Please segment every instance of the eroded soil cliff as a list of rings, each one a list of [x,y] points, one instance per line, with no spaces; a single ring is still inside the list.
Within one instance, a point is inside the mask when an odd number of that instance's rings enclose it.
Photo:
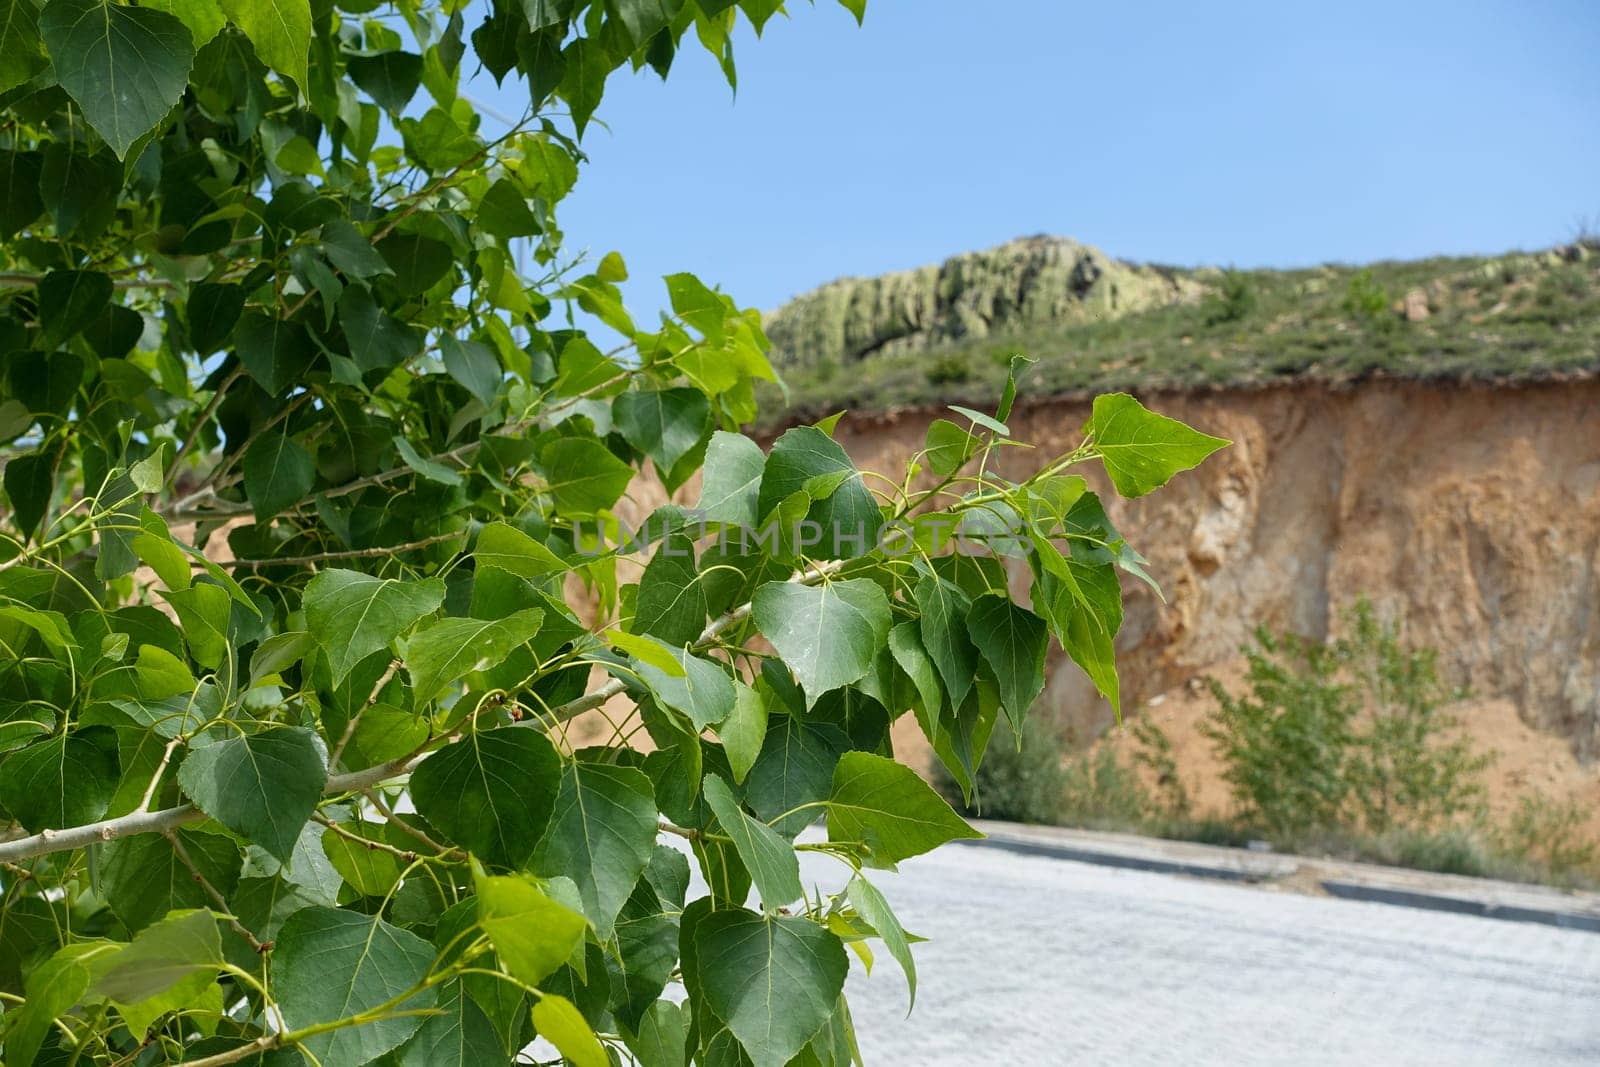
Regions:
[[[1236,658],[1257,624],[1321,637],[1337,626],[1341,609],[1363,595],[1403,625],[1411,642],[1438,647],[1444,673],[1482,698],[1509,699],[1526,725],[1563,739],[1584,764],[1600,756],[1600,382],[1489,387],[1377,381],[1335,390],[1320,386],[1144,396],[1146,404],[1235,444],[1159,492],[1131,502],[1104,493],[1123,535],[1151,559],[1150,571],[1166,592],[1164,604],[1138,581],[1125,582],[1129,611],[1117,645],[1126,701],[1130,709]],[[1046,401],[1021,405],[1010,421],[1015,437],[1037,448],[1004,452],[999,470],[1020,479],[1034,462],[1070,449],[1087,414],[1086,402]],[[873,421],[844,419],[837,436],[863,468],[893,472],[921,445],[930,413]],[[1087,739],[1111,721],[1111,711],[1064,656],[1056,657],[1040,707]]]

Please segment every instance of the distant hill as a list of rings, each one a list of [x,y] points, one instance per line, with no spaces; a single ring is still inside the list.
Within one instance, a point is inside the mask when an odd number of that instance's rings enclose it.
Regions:
[[[1377,375],[1411,379],[1528,380],[1590,375],[1600,369],[1600,243],[1585,241],[1543,252],[1279,270],[1193,269],[1124,262],[1068,238],[1032,237],[946,260],[943,264],[869,278],[837,280],[796,298],[766,317],[775,361],[790,388],[787,409],[775,395],[765,405],[772,421],[791,421],[845,408],[862,411],[990,399],[998,394],[1010,354],[1021,352],[1040,361],[1026,379],[1029,396],[1064,395],[1118,388],[1201,388],[1258,385],[1294,379],[1346,381]]]

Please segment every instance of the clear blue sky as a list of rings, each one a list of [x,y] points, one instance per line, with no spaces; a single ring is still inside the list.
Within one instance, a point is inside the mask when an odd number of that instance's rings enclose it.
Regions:
[[[864,28],[832,0],[790,1],[791,19],[775,18],[761,41],[746,33],[737,46],[741,80],[735,97],[699,45],[685,50],[665,84],[651,72],[615,75],[585,145],[592,161],[562,215],[570,247],[623,251],[635,280],[627,288],[631,308],[649,314],[663,298],[654,276],[685,268],[764,309],[833,277],[908,268],[1036,232],[1074,236],[1121,257],[1181,264],[1289,265],[1541,247],[1567,239],[1580,216],[1600,221],[1600,0],[1303,3],[870,0]],[[504,110],[522,110],[485,81],[479,97]]]

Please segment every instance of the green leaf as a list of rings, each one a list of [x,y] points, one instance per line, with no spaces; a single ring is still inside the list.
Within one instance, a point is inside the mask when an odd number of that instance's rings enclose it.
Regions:
[[[150,7],[164,11],[178,18],[190,30],[196,50],[209,42],[226,26],[226,19],[216,0],[149,0],[140,6]]]
[[[420,938],[379,918],[337,908],[311,907],[296,911],[281,928],[272,956],[271,985],[285,1029],[296,1030],[328,1023],[373,1010],[406,993],[426,978],[435,957],[434,948]],[[383,1016],[359,1026],[348,1026],[307,1037],[301,1043],[307,1052],[323,1065],[366,1063],[401,1045],[420,1028],[424,1016],[412,1014]],[[401,1002],[400,1009],[413,1012],[433,1007],[437,993],[428,988]]]
[[[269,395],[278,396],[300,381],[313,362],[315,350],[309,334],[303,325],[251,311],[241,317],[236,328],[237,355],[251,376]]]
[[[933,420],[927,431],[925,443],[926,462],[930,470],[937,476],[944,477],[953,474],[975,455],[981,446],[979,439],[965,429],[948,420],[942,418]]]
[[[564,515],[583,516],[614,506],[633,478],[633,469],[618,459],[597,440],[583,438],[564,438],[550,443],[541,451],[540,461],[547,477],[547,489]]]
[[[261,437],[248,449],[241,464],[246,492],[257,522],[265,522],[307,496],[315,483],[315,468],[312,456],[286,431]]]
[[[461,474],[454,468],[422,455],[408,439],[397,435],[393,440],[396,449],[406,466],[426,479],[443,485],[456,486],[462,484]]]
[[[374,56],[353,56],[347,62],[347,73],[354,83],[369,94],[378,105],[395,116],[405,109],[421,83],[424,62],[420,55],[397,50],[380,53]]]
[[[101,727],[89,727],[51,738],[11,754],[0,765],[0,805],[29,832],[37,833],[47,829],[61,829],[93,822],[104,816],[119,780],[119,763],[116,736],[112,730]]]
[[[686,1067],[688,1025],[685,1008],[668,1000],[656,1000],[643,1014],[635,1036],[628,1040],[628,1046],[638,1060],[639,1067]]]
[[[563,780],[559,756],[541,732],[521,727],[506,727],[493,730],[475,731],[428,756],[411,775],[411,793],[418,813],[452,840],[494,867],[519,868],[527,863],[551,818]]]
[[[1005,437],[1010,435],[1009,427],[1003,423],[982,413],[960,405],[949,405],[951,410],[967,418],[977,425],[985,428],[1000,436]]]
[[[350,277],[365,280],[382,275],[393,275],[394,271],[376,250],[367,236],[350,223],[342,219],[335,219],[322,226],[322,250],[333,265]]]
[[[196,52],[189,29],[176,18],[159,10],[111,5],[103,0],[49,0],[40,17],[39,30],[50,54],[59,83],[82,109],[83,115],[121,160],[136,141],[157,126],[182,97]]]
[[[924,647],[944,682],[951,708],[960,707],[973,683],[978,663],[978,653],[968,635],[966,619],[970,604],[965,592],[934,574],[924,574],[912,591],[919,611],[918,624]]]
[[[868,579],[834,580],[814,587],[794,582],[768,583],[757,590],[752,602],[752,616],[758,629],[768,639],[799,680],[810,707],[827,692],[859,680],[867,673],[879,651],[884,647],[892,619],[887,596],[876,583]]]
[[[741,682],[735,681],[735,708],[718,728],[735,782],[743,783],[759,755],[765,739],[768,722],[767,704],[760,693]]]
[[[849,965],[840,939],[805,917],[759,916],[741,908],[713,912],[699,922],[695,935],[698,983],[709,1005],[735,1036],[756,1067],[783,1067],[801,1051],[833,1014]]]
[[[439,343],[447,374],[486,406],[494,404],[504,378],[504,372],[493,350],[487,345],[474,341],[462,341],[447,333]]]
[[[995,417],[1002,422],[1010,417],[1017,391],[1017,380],[1020,372],[1037,361],[1016,353],[1009,359],[1007,376]]]
[[[559,88],[562,98],[566,100],[578,135],[580,139],[603,94],[605,83],[611,67],[605,47],[599,39],[579,37],[569,42],[562,51],[564,72]]]
[[[771,718],[762,749],[745,782],[745,800],[756,814],[783,836],[792,838],[816,818],[830,790],[835,767],[842,753],[849,748],[849,738],[832,724],[806,722],[785,714]]]
[[[681,0],[609,0],[607,6],[621,21],[631,38],[635,48],[643,47],[656,32],[669,25],[682,5]]]
[[[911,769],[890,759],[865,752],[848,752],[839,758],[827,804],[829,840],[863,842],[874,865],[889,867],[957,838],[979,838],[984,836],[965,823],[936,792]]]
[[[741,860],[747,868],[767,910],[771,912],[805,895],[800,880],[798,859],[793,848],[767,825],[754,819],[742,810],[726,783],[717,775],[706,775],[702,784],[705,798],[722,829],[730,838]]]
[[[992,668],[999,682],[1002,706],[1019,735],[1025,715],[1043,689],[1045,656],[1048,646],[1048,633],[1042,620],[1031,612],[1012,603],[1007,597],[997,594],[987,594],[974,601],[967,618],[968,629],[973,641]]]
[[[28,974],[24,991],[26,995],[24,1005],[8,1013],[8,1027],[5,1040],[6,1063],[18,1067],[31,1067],[55,1019],[66,1014],[84,995],[91,981],[90,959],[114,950],[113,946],[103,943],[88,942],[66,945]]]
[[[758,496],[757,513],[765,522],[776,507],[793,493],[803,491],[819,477],[843,473],[846,479],[810,507],[804,518],[820,525],[823,539],[814,558],[843,558],[864,555],[873,550],[883,521],[877,501],[841,446],[818,427],[799,427],[788,430],[774,444],[767,458]]]
[[[535,235],[542,231],[538,219],[529,208],[526,200],[514,181],[508,178],[501,178],[490,187],[478,204],[476,223],[479,229],[503,240]]]
[[[45,209],[40,187],[44,160],[38,152],[13,151],[0,151],[0,237],[9,238],[40,216]],[[32,12],[27,0],[11,0],[14,18],[26,19]],[[20,22],[12,22],[12,27],[19,26]],[[41,67],[45,62],[40,54]],[[5,66],[0,61],[0,72]]]
[[[1116,668],[1114,640],[1122,619],[1121,589],[1112,563],[1083,560],[1076,552],[1060,558],[1064,575],[1047,571],[1037,577],[1034,602],[1054,629],[1065,649],[1120,716],[1120,688]]]
[[[420,627],[407,642],[406,659],[413,686],[413,698],[419,705],[427,703],[444,693],[450,684],[470,672],[490,669],[502,662],[513,649],[529,641],[538,630],[543,618],[543,611],[534,607],[501,619],[446,618]]]
[[[363,373],[384,372],[415,356],[422,350],[423,340],[420,331],[395,319],[377,305],[369,289],[365,285],[352,284],[345,288],[338,302],[339,319],[344,329],[352,357]]]
[[[441,986],[434,1013],[428,1016],[414,1035],[396,1054],[397,1067],[480,1067],[505,1060],[505,1053],[492,1022],[465,990],[462,981],[456,980]]]
[[[942,706],[942,692],[936,667],[921,641],[919,628],[917,622],[909,620],[898,624],[890,631],[888,643],[892,658],[911,681],[922,704],[924,724],[936,723]],[[928,738],[932,744],[937,728]]]
[[[245,295],[242,285],[227,283],[201,283],[191,289],[187,310],[190,343],[199,354],[207,355],[223,347],[231,336],[243,310]]]
[[[30,0],[6,0],[0,11],[0,93],[7,92],[29,81],[49,66],[42,51],[37,22],[37,10]]]
[[[1129,394],[1117,393],[1096,396],[1090,418],[1083,427],[1118,492],[1125,497],[1141,496],[1165,484],[1174,474],[1196,467],[1214,452],[1230,443],[1225,440],[1200,433],[1173,419],[1151,412]]]
[[[41,331],[41,347],[54,348],[80,332],[91,320],[108,306],[113,292],[110,276],[94,271],[57,271],[46,274],[37,285],[39,324]]]
[[[583,941],[589,923],[582,916],[554,900],[523,876],[479,876],[476,881],[479,925],[492,943],[501,963],[510,974],[528,985],[537,985],[570,960],[574,951]]]
[[[541,993],[532,1010],[533,1023],[539,1035],[556,1047],[565,1062],[577,1067],[610,1067],[611,1061],[583,1015],[572,1002],[555,994]]]
[[[206,909],[187,912],[177,912],[140,932],[129,944],[121,948],[95,980],[92,991],[122,1004],[136,1004],[165,992],[184,980],[199,976],[208,979],[224,962],[216,915]]]
[[[568,565],[546,546],[506,523],[497,521],[485,525],[474,547],[473,555],[480,566],[492,566],[524,578],[536,578],[570,569]]]
[[[665,473],[694,448],[711,426],[710,403],[705,394],[695,387],[625,392],[613,401],[613,417],[617,428],[630,445],[649,456],[659,471]]]
[[[312,31],[312,20],[309,0],[219,0],[221,8],[228,17],[248,38],[263,63],[293,80],[297,89],[303,93],[309,91],[308,62]]]
[[[602,939],[610,938],[615,921],[651,855],[657,831],[657,813],[651,781],[638,769],[581,762],[569,765],[562,774],[559,796],[547,831],[533,858],[533,871],[544,876],[566,875],[578,882],[585,913]]]
[[[735,686],[723,667],[709,660],[690,654],[685,650],[661,646],[680,669],[679,673],[665,670],[645,659],[635,664],[640,678],[650,689],[660,704],[683,713],[697,732],[722,722],[733,712],[736,700]]]
[[[412,297],[421,295],[450,273],[454,265],[454,257],[448,245],[428,237],[404,233],[391,233],[376,244],[377,250],[393,271],[395,285],[402,296]]]
[[[681,647],[697,640],[705,628],[708,611],[707,587],[696,565],[692,536],[675,530],[664,537],[639,581],[632,628],[633,632],[653,635],[669,645]]]
[[[326,859],[345,884],[362,896],[383,897],[392,891],[402,875],[398,858],[389,852],[367,846],[329,828],[323,832],[320,842]],[[347,825],[342,829],[364,840],[381,840],[382,833],[359,824]]]
[[[10,503],[13,523],[26,541],[30,538],[48,511],[54,488],[54,457],[44,453],[30,453],[11,457],[4,467],[3,482],[6,496]]]
[[[307,629],[324,649],[329,661],[334,685],[341,683],[362,659],[385,648],[418,619],[436,610],[444,600],[445,584],[437,578],[411,581],[379,578],[359,572],[331,568],[318,573],[307,586],[303,602]]]
[[[846,887],[847,897],[861,919],[872,927],[901,968],[907,980],[909,995],[908,1014],[914,1007],[917,983],[915,965],[907,935],[881,892],[858,873]]]
[[[554,385],[555,396],[574,397],[593,393],[617,379],[623,372],[621,367],[606,356],[585,337],[577,336],[568,341],[560,350],[557,375]]]
[[[214,903],[164,834],[140,834],[99,845],[99,885],[113,912],[131,931],[139,931],[178,908],[202,908]],[[228,898],[239,881],[241,860],[239,844],[231,837],[194,828],[181,828],[172,835],[208,883]]]
[[[197,807],[229,829],[255,843],[280,860],[287,862],[304,826],[321,798],[327,777],[326,758],[320,739],[313,731],[296,727],[273,727],[254,734],[233,736],[190,752],[177,772],[179,784]]]
[[[750,528],[756,526],[759,491],[766,460],[758,444],[743,435],[718,430],[713,433],[706,453],[701,495],[697,508],[708,522],[724,522]]]

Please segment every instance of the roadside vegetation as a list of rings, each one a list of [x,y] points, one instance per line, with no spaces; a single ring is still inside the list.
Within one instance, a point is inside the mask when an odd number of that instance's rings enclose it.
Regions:
[[[788,388],[788,407],[773,393],[764,415],[787,422],[844,408],[860,411],[912,406],[991,402],[1002,390],[1010,354],[1025,350],[1041,361],[1030,378],[1033,395],[1092,393],[1109,389],[1188,389],[1228,386],[1260,386],[1296,380],[1344,382],[1379,374],[1419,380],[1522,381],[1593,372],[1600,367],[1600,241],[1586,232],[1564,247],[1547,252],[1383,262],[1365,266],[1331,265],[1291,270],[1161,269],[1204,283],[1203,298],[1102,321],[1072,324],[1026,334],[988,337],[930,352],[870,356],[843,366],[831,362],[782,368]]]
[[[1585,830],[1585,813],[1576,805],[1529,792],[1508,817],[1492,818],[1482,778],[1494,755],[1476,750],[1446,706],[1468,694],[1441,683],[1434,649],[1407,647],[1397,626],[1381,621],[1365,603],[1348,616],[1344,636],[1323,643],[1262,630],[1246,653],[1249,671],[1237,692],[1210,681],[1216,705],[1202,729],[1222,759],[1233,803],[1227,813],[1195,812],[1164,732],[1150,720],[1132,720],[1081,755],[1061,760],[1072,739],[1034,715],[1027,724],[1020,752],[1012,737],[997,742],[980,771],[971,813],[991,818],[1133,832],[1224,845],[1266,841],[1275,849],[1453,873],[1588,888],[1600,887],[1600,847]]]

